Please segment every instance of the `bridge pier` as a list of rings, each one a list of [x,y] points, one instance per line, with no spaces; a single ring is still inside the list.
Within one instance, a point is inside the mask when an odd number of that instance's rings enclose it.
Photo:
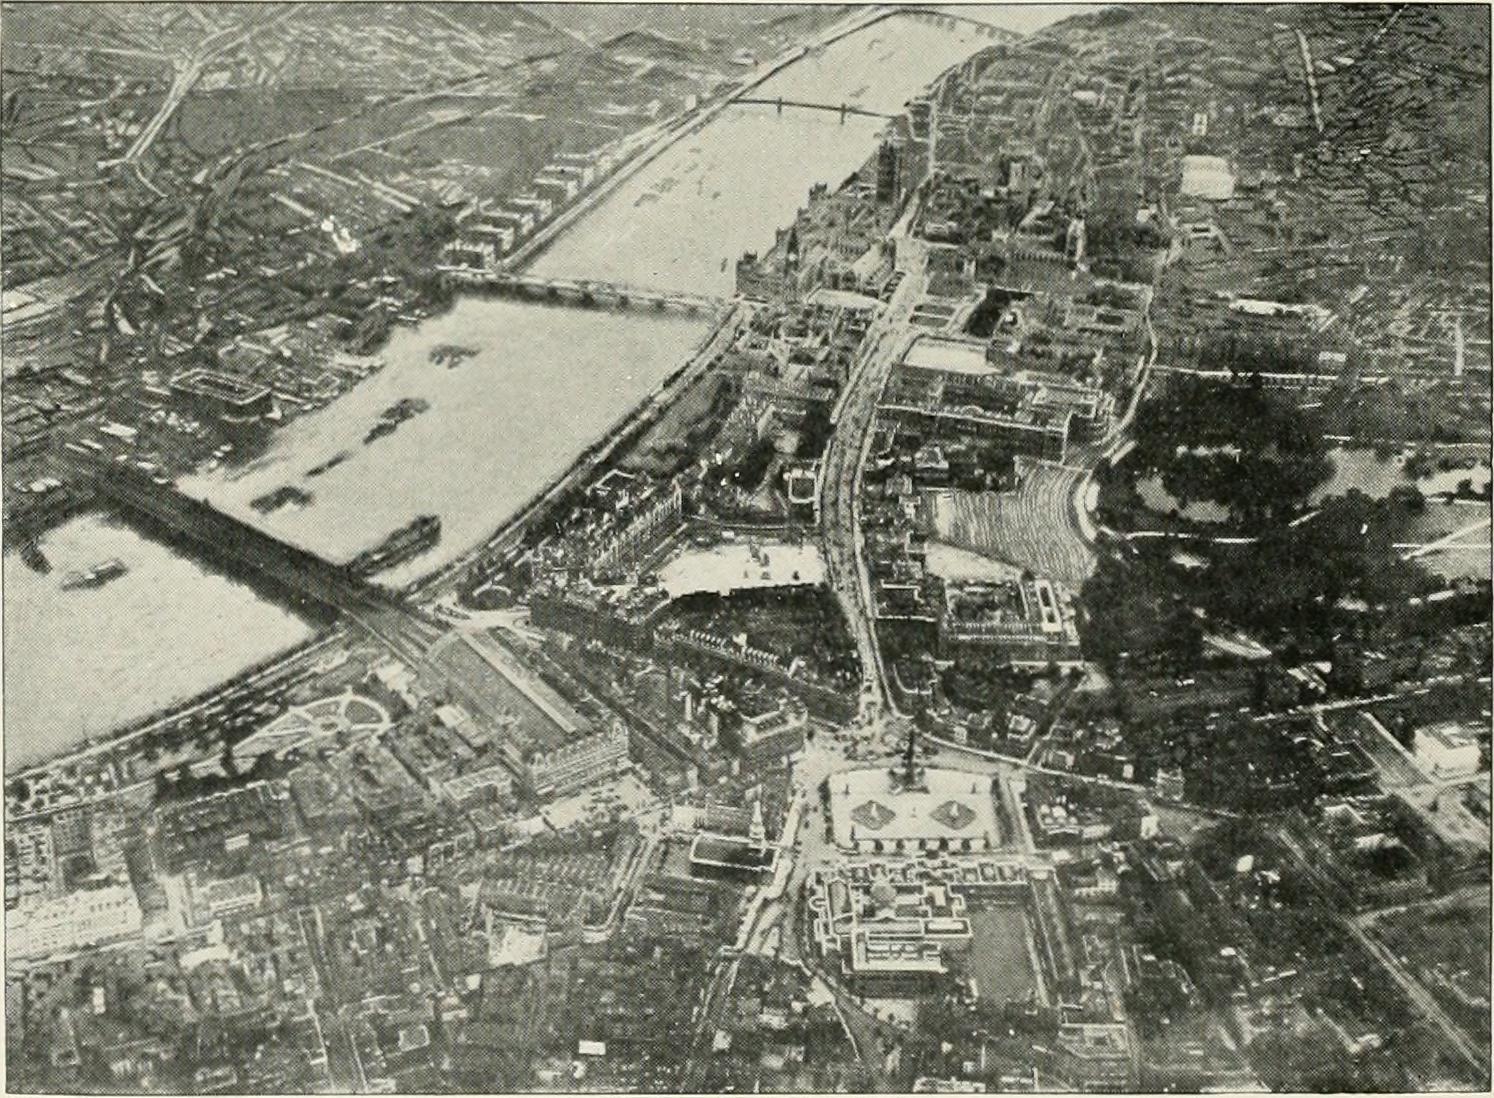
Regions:
[[[525,299],[574,304],[589,308],[603,307],[625,309],[677,310],[691,316],[725,307],[727,300],[685,291],[671,292],[613,283],[559,278],[551,279],[500,270],[478,271],[453,272],[453,277],[463,284],[489,288]]]
[[[842,102],[839,109],[839,120],[841,125],[844,125],[847,117],[847,107],[845,102]]]

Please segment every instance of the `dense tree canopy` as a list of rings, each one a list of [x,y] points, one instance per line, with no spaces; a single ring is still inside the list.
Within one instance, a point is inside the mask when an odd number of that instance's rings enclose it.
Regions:
[[[1325,500],[1313,517],[1294,526],[1264,529],[1257,544],[1241,551],[1216,553],[1210,580],[1200,593],[1212,611],[1229,620],[1266,627],[1327,628],[1334,605],[1343,597],[1361,599],[1371,604],[1401,602],[1425,587],[1429,580],[1419,568],[1402,560],[1393,545],[1399,525],[1391,511],[1404,505],[1397,500],[1375,501],[1357,492]]]
[[[1288,517],[1301,506],[1312,490],[1332,473],[1321,426],[1314,418],[1265,392],[1258,380],[1236,385],[1221,385],[1190,376],[1176,378],[1143,405],[1136,419],[1136,446],[1131,459],[1138,474],[1159,474],[1164,488],[1183,504],[1203,499],[1227,507],[1234,519],[1249,528]]]

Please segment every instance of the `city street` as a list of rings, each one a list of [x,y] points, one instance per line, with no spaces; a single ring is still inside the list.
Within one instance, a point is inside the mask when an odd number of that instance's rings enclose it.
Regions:
[[[1490,418],[1489,5],[602,5],[36,4],[4,2],[6,653],[6,1063],[8,1093],[1482,1093],[1490,1084]]]
[[[876,637],[870,575],[865,561],[860,526],[859,496],[861,477],[874,434],[877,404],[892,370],[917,332],[907,323],[926,286],[926,250],[920,240],[894,235],[902,281],[865,336],[866,353],[855,363],[832,417],[835,429],[826,450],[820,476],[820,514],[829,582],[842,608],[854,638],[863,671],[861,711],[865,718],[874,718],[891,699]]]

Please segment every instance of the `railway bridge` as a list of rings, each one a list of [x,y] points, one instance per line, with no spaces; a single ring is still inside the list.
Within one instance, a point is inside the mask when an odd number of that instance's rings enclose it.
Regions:
[[[402,593],[373,584],[303,548],[288,543],[169,485],[162,485],[135,470],[90,456],[68,453],[69,461],[93,482],[99,494],[124,511],[140,515],[206,548],[212,556],[265,577],[302,602],[309,601],[330,609],[364,631],[412,668],[426,668],[433,650],[451,630]],[[591,685],[605,704],[659,749],[682,759],[686,753],[658,729],[619,706],[601,686],[583,673],[580,677]],[[479,682],[467,683],[468,672],[447,671],[446,683],[456,694],[479,694],[487,687]]]
[[[76,470],[88,478],[99,496],[126,512],[139,515],[202,547],[214,558],[257,575],[289,594],[294,603],[326,608],[361,627],[403,659],[419,662],[444,629],[434,618],[399,593],[356,576],[349,568],[329,561],[300,546],[292,545],[169,484],[161,484],[125,464],[69,452],[66,457]]]
[[[1024,36],[1016,32],[993,25],[980,19],[950,11],[933,8],[913,6],[900,9],[900,14],[911,17],[920,22],[948,29],[955,29],[961,26],[974,27],[979,35],[1000,43],[1011,44],[1021,40]]]

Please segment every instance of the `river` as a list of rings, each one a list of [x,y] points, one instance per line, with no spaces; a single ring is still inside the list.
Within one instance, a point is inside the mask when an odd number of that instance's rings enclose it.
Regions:
[[[619,313],[470,297],[459,300],[450,311],[394,333],[382,354],[387,366],[337,401],[288,425],[262,457],[245,468],[183,478],[181,488],[279,536],[335,561],[344,561],[422,513],[437,514],[442,520],[441,540],[433,549],[377,577],[379,581],[397,587],[435,570],[480,543],[679,366],[710,329],[705,320],[639,312]],[[383,412],[404,400],[420,400],[427,408],[382,437],[364,442]],[[287,484],[311,495],[311,502],[259,515],[250,502]],[[432,362],[432,351],[454,345],[476,352],[455,366]],[[348,457],[321,474],[308,475],[340,455]]]
[[[250,588],[130,528],[93,514],[72,519],[41,538],[40,546],[53,568],[49,574],[34,573],[12,552],[4,555],[4,765],[8,772],[148,714],[159,707],[208,689],[279,649],[293,646],[312,636],[313,626]],[[62,590],[63,577],[115,558],[129,570],[103,587]]]
[[[398,585],[427,573],[477,544],[678,366],[706,329],[702,321],[467,298],[443,315],[395,332],[383,353],[387,366],[332,405],[292,422],[249,468],[184,477],[183,487],[288,539],[335,558],[350,556],[417,514],[440,514],[444,530],[436,548],[379,578]],[[42,545],[57,569],[46,577],[29,572],[12,553],[4,558],[6,768],[38,759],[195,693],[305,639],[313,627],[245,586],[202,567],[141,534],[86,515],[54,531]],[[538,261],[535,271],[729,295],[738,253],[767,247],[817,182],[836,185],[871,154],[882,121],[830,113],[733,106],[651,162],[563,235]],[[943,71],[991,43],[971,27],[951,31],[897,16],[853,34],[775,75],[755,94],[861,106],[891,114]],[[128,565],[128,575],[97,589],[61,593],[59,575],[114,557]],[[984,21],[1029,32],[1080,8],[981,8]],[[426,409],[365,446],[364,438],[382,413],[405,397],[424,401]],[[281,486],[297,486],[312,499],[261,516],[249,502]],[[446,343],[476,351],[454,369],[431,361],[431,351]],[[314,477],[309,472],[345,452],[351,456]]]
[[[731,105],[697,133],[681,140],[627,181],[578,229],[567,233],[537,258],[531,270],[546,277],[586,277],[619,283],[730,296],[734,289],[734,262],[745,251],[765,249],[805,202],[810,185],[821,181],[836,186],[866,162],[885,123],[881,118],[847,116],[802,109]],[[992,42],[972,25],[952,30],[898,16],[846,37],[784,69],[754,90],[750,97],[850,105],[881,113],[894,114],[949,67]],[[1020,21],[1021,8],[1008,13]]]

